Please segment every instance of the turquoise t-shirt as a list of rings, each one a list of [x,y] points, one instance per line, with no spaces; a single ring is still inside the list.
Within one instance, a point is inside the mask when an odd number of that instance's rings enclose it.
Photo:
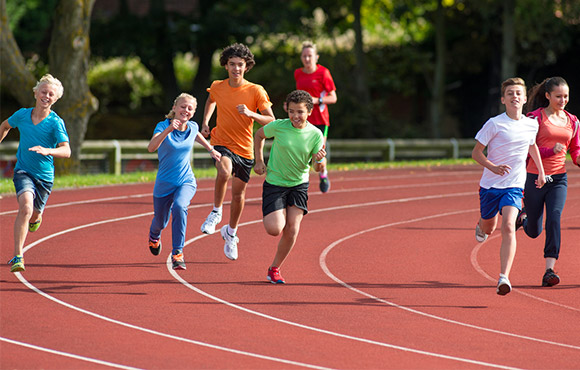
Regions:
[[[52,183],[54,180],[54,160],[52,155],[45,156],[29,150],[28,149],[35,146],[40,146],[46,148],[56,148],[59,143],[65,142],[69,142],[69,140],[64,121],[52,110],[46,118],[36,125],[32,121],[31,115],[33,108],[21,108],[7,119],[10,126],[19,130],[20,134],[19,146],[17,152],[17,161],[14,171],[22,170],[37,179]]]
[[[192,150],[198,131],[198,124],[189,120],[186,131],[173,130],[163,141],[157,150],[158,154],[159,164],[153,194],[156,197],[163,197],[168,195],[175,191],[180,186],[187,185],[196,186],[196,181],[190,164]],[[170,120],[167,119],[158,123],[154,131],[154,134],[163,132],[170,125]]]
[[[266,181],[273,185],[285,187],[293,187],[309,181],[309,175],[310,163],[312,156],[318,152],[322,147],[323,143],[323,136],[321,131],[308,122],[305,128],[299,129],[294,127],[289,119],[281,119],[272,122],[263,127],[265,136],[269,139],[273,137],[273,141],[267,166]]]

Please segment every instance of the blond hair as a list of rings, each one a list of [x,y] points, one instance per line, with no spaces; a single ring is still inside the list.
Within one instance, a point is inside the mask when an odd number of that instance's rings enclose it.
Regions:
[[[176,98],[175,99],[173,105],[171,109],[165,117],[169,119],[173,119],[175,117],[175,113],[173,109],[173,107],[177,105],[180,99],[184,99],[185,98],[193,100],[196,106],[197,106],[197,102],[196,98],[191,95],[187,93],[182,93]]]
[[[304,41],[302,45],[302,50],[309,48],[311,48],[313,49],[315,54],[317,54],[317,49],[316,44],[315,44],[311,41]]]
[[[51,85],[55,87],[57,91],[56,90],[57,95],[57,99],[61,98],[64,92],[64,89],[62,83],[58,79],[54,77],[50,74],[46,74],[35,84],[37,85],[33,88],[33,92],[36,93],[36,92],[40,87],[41,86],[45,84]]]

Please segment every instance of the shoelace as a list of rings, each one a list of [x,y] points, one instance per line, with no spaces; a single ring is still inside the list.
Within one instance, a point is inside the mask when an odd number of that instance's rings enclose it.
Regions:
[[[183,254],[179,254],[175,255],[172,255],[173,260],[178,261],[183,261]]]
[[[14,264],[22,262],[22,257],[18,256],[13,257],[9,262],[8,260],[8,264]]]

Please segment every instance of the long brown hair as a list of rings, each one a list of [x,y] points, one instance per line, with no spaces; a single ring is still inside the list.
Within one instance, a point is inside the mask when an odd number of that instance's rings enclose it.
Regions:
[[[547,78],[539,84],[534,85],[530,90],[528,95],[529,97],[526,105],[524,109],[526,113],[530,112],[542,107],[546,108],[549,104],[549,102],[545,95],[552,92],[556,87],[561,86],[568,86],[568,85],[565,79],[561,77],[551,77]]]

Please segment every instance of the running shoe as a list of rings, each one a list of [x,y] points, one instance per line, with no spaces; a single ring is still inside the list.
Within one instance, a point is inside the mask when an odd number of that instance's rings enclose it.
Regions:
[[[550,268],[548,269],[547,269],[543,277],[542,282],[542,286],[547,287],[553,286],[559,284],[560,280],[559,276],[553,271],[554,270]]]
[[[40,217],[38,221],[31,223],[29,223],[29,232],[32,232],[30,233],[37,231],[41,225],[42,221],[42,217]]]
[[[150,239],[149,240],[149,248],[152,254],[156,256],[159,255],[162,248],[162,245],[160,240],[155,241]]]
[[[11,272],[15,272],[24,271],[25,269],[24,263],[23,256],[15,256],[7,263],[10,264],[11,264]]]
[[[267,279],[273,284],[285,284],[285,280],[284,279],[281,275],[278,267],[269,267],[268,272]]]
[[[518,213],[518,215],[516,219],[515,228],[516,231],[523,226],[525,219],[526,221],[527,215],[525,209],[525,207],[523,207]]]
[[[178,253],[180,254],[172,254],[172,266],[174,270],[186,270],[186,265],[184,261],[183,253]]]
[[[327,193],[330,189],[330,182],[328,177],[327,175],[323,177],[321,175],[320,179],[319,188],[322,193]]]
[[[511,292],[512,289],[511,284],[508,278],[503,276],[500,276],[499,281],[498,279],[497,291],[496,291],[498,295],[505,295]]]
[[[476,226],[475,231],[475,239],[479,242],[481,243],[485,241],[488,237],[488,235],[481,230],[478,223]]]
[[[221,235],[225,242],[224,247],[224,253],[227,258],[231,260],[236,260],[238,257],[238,250],[237,245],[240,239],[235,235],[231,236],[228,232],[228,225],[225,225],[220,229]]]
[[[222,213],[214,210],[212,210],[208,216],[205,222],[202,224],[201,229],[202,233],[208,234],[212,234],[215,233],[216,226],[221,222],[222,218]]]

